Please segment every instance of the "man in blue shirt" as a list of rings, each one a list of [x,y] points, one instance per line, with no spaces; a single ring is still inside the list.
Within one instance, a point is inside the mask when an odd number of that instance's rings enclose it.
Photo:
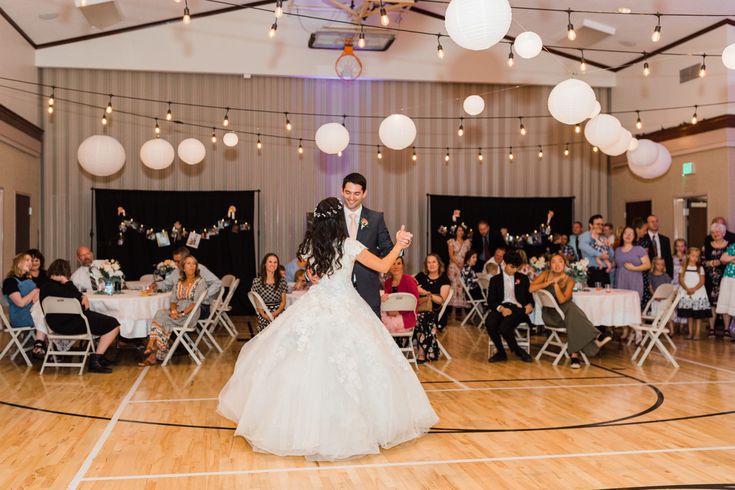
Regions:
[[[577,238],[578,242],[578,247],[583,258],[587,259],[589,263],[588,268],[588,284],[594,284],[599,283],[603,286],[610,283],[610,279],[609,274],[606,268],[600,266],[599,261],[613,261],[613,251],[602,234],[604,221],[602,215],[596,214],[589,219],[589,231],[583,233]]]

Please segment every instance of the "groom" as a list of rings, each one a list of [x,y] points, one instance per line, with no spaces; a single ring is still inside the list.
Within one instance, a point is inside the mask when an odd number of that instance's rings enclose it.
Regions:
[[[387,255],[393,247],[393,243],[383,217],[383,213],[367,209],[361,204],[367,195],[367,183],[365,177],[358,173],[352,173],[343,178],[342,193],[346,223],[349,236],[366,246],[370,252],[380,257]],[[353,271],[353,283],[361,297],[366,301],[376,314],[380,318],[380,292],[382,288],[379,279],[378,273],[356,262]]]

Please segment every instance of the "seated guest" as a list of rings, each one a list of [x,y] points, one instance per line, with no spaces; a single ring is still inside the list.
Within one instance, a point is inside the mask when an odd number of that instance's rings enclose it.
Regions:
[[[99,276],[96,269],[94,255],[90,248],[86,246],[79,246],[76,251],[76,255],[79,266],[71,276],[71,280],[78,289],[83,292],[92,291],[97,291],[99,286],[98,281]]]
[[[497,247],[493,256],[489,260],[489,264],[494,264],[497,266],[498,270],[502,270],[504,266],[504,257],[506,253],[506,247],[501,245]],[[486,269],[487,269],[488,264],[484,264]],[[494,274],[492,275],[497,275],[497,272]]]
[[[45,259],[44,255],[37,249],[29,249],[26,253],[31,256],[32,261],[29,276],[35,282],[36,286],[40,288],[47,278],[47,271],[44,269]]]
[[[201,307],[201,314],[204,318],[209,315],[211,302],[216,299],[222,286],[220,279],[205,266],[202,264],[198,264],[198,269],[201,277],[205,282],[207,286],[207,296],[204,300]],[[173,251],[172,258],[178,267],[171,271],[161,282],[152,284],[151,287],[157,287],[158,290],[164,292],[171,291],[179,282],[181,270],[181,265],[186,257],[191,255],[190,250],[186,247],[181,247]]]
[[[298,270],[303,270],[306,266],[306,261],[297,256],[296,258],[295,258],[285,265],[286,277],[286,281],[289,283],[295,282],[295,276]]]
[[[488,304],[490,311],[487,321],[487,329],[497,351],[489,360],[489,362],[500,362],[508,360],[501,339],[505,339],[509,349],[525,362],[532,362],[529,354],[518,346],[515,335],[515,330],[521,322],[529,321],[528,316],[534,309],[533,299],[529,290],[529,279],[518,271],[521,264],[520,256],[514,251],[510,251],[505,255],[503,272],[490,279],[488,290]]]
[[[285,268],[284,266],[279,264],[278,269],[278,271],[282,279],[285,281],[286,277],[286,273]]]
[[[308,290],[309,286],[310,286],[306,279],[306,273],[304,269],[300,269],[295,272],[294,278],[294,284],[293,291],[304,291]]]
[[[476,265],[478,258],[478,253],[474,250],[470,250],[467,254],[465,260],[465,264],[461,272],[462,281],[466,284],[471,296],[475,300],[480,300],[484,299],[481,289],[474,267]]]
[[[487,274],[488,278],[492,277],[498,274],[500,270],[500,269],[497,264],[493,263],[487,263],[485,269],[485,273]]]
[[[95,353],[89,356],[88,371],[98,373],[111,373],[110,365],[115,364],[115,361],[108,360],[104,355],[108,348],[119,334],[120,322],[113,317],[89,310],[89,301],[86,295],[82,294],[70,279],[71,269],[68,260],[58,259],[50,264],[48,271],[49,278],[43,285],[40,292],[41,301],[47,297],[56,297],[76,299],[82,305],[83,313],[87,320],[92,335],[100,337],[96,343]],[[60,314],[50,314],[45,317],[49,328],[60,335],[78,335],[86,333],[86,327],[82,319],[78,315]]]
[[[279,267],[279,259],[277,255],[273,253],[268,253],[264,257],[261,263],[260,274],[253,279],[251,289],[253,291],[260,295],[269,311],[274,319],[284,311],[286,304],[287,285],[285,280],[278,271]],[[269,325],[270,321],[267,317],[265,311],[257,309],[258,322],[257,329],[259,332]]]
[[[164,360],[169,350],[170,338],[173,328],[182,326],[194,308],[200,295],[207,290],[206,282],[201,275],[200,267],[196,258],[191,254],[180,261],[181,273],[175,288],[171,291],[170,306],[168,310],[163,309],[158,311],[152,320],[150,334],[145,353],[148,357],[138,365],[143,366],[155,365],[158,360]],[[200,318],[200,313],[194,312],[194,319]]]
[[[31,311],[33,304],[39,300],[39,289],[29,274],[32,265],[32,257],[27,253],[21,253],[14,257],[11,268],[2,284],[2,291],[9,306],[9,322],[11,327],[25,327],[34,326]],[[46,335],[42,332],[37,330],[32,355],[36,358],[42,359],[45,353],[45,345]]]
[[[423,297],[429,297],[432,305],[432,311],[423,311],[418,313],[417,324],[414,330],[414,344],[418,352],[417,356],[418,362],[424,362],[439,359],[439,349],[436,340],[437,329],[442,330],[446,324],[446,313],[439,319],[438,315],[451,289],[451,284],[446,274],[443,262],[437,254],[429,254],[424,261],[424,270],[415,276],[418,286],[419,294]]]
[[[395,261],[390,270],[390,276],[385,280],[384,287],[383,301],[390,293],[409,293],[415,296],[418,302],[419,296],[418,285],[416,281],[412,276],[405,274],[405,265],[403,257],[398,257]],[[415,328],[416,322],[416,310],[412,311],[399,311],[381,312],[381,319],[389,332],[396,332],[398,333]]]
[[[560,310],[564,313],[564,321],[555,309],[544,307],[542,313],[544,324],[552,327],[566,328],[567,334],[568,349],[571,359],[571,368],[576,369],[580,368],[579,352],[581,351],[588,356],[593,356],[597,354],[602,346],[611,340],[611,337],[606,335],[598,341],[599,332],[579,307],[572,300],[574,280],[565,273],[566,263],[565,256],[556,254],[551,257],[549,270],[542,272],[533,282],[530,286],[530,292],[535,292],[543,289],[550,293],[556,300]]]

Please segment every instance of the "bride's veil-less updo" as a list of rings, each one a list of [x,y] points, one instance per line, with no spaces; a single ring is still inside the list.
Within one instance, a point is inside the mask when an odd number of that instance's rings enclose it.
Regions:
[[[306,232],[305,237],[298,250],[298,255],[305,259],[308,266],[317,277],[331,276],[335,270],[341,268],[341,260],[343,256],[343,243],[348,236],[342,203],[336,197],[330,197],[320,201],[314,212],[314,218],[312,228]]]

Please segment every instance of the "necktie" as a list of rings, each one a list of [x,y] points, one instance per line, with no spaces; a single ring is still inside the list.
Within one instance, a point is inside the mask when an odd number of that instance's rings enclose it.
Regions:
[[[350,215],[349,234],[350,238],[355,239],[356,239],[357,233],[357,214],[355,213],[351,213]]]
[[[483,237],[483,258],[484,260],[488,260],[490,255],[489,250],[489,243],[488,236],[486,235],[484,236]]]
[[[89,275],[91,288],[93,291],[97,291],[97,282],[93,274],[92,267],[88,267],[89,271]]]
[[[653,252],[654,257],[659,257],[659,253],[656,238],[658,236],[654,235],[653,235],[651,239],[652,242]]]

